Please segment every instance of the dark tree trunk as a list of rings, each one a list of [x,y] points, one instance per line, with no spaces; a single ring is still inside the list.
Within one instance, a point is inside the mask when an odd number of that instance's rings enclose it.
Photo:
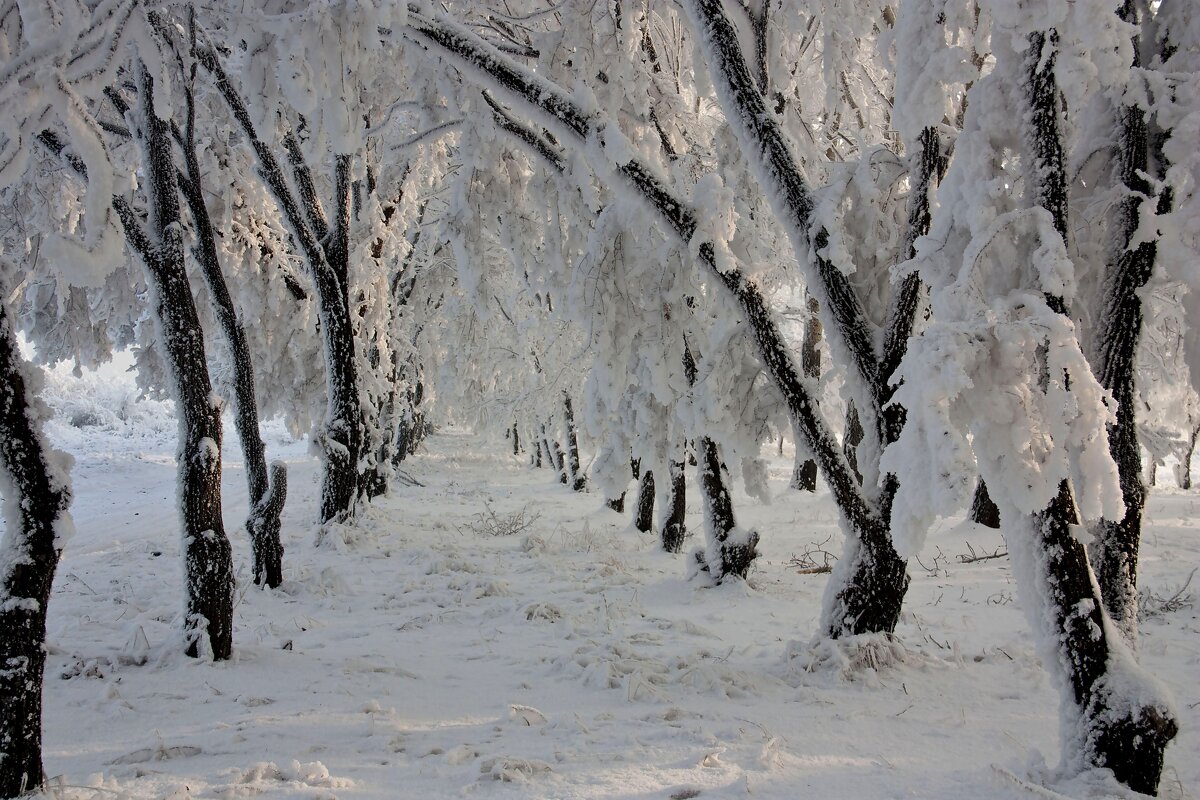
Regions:
[[[701,570],[709,573],[715,582],[720,584],[728,574],[745,578],[754,559],[757,555],[756,547],[760,536],[753,530],[740,539],[730,540],[736,525],[730,494],[724,480],[717,445],[707,437],[701,437],[700,444],[699,480],[703,498],[708,546],[703,550],[698,549],[695,554]]]
[[[359,405],[357,363],[352,322],[347,301],[347,288],[339,272],[341,266],[329,262],[323,243],[333,244],[307,168],[291,135],[284,139],[294,177],[300,190],[301,202],[293,193],[274,154],[258,136],[245,105],[223,68],[216,53],[203,44],[197,43],[193,50],[194,57],[213,77],[215,84],[259,162],[259,174],[279,206],[283,220],[302,253],[312,277],[320,317],[327,376],[327,412],[324,429],[322,492],[319,515],[322,524],[350,516],[357,497],[359,456],[362,446],[362,412]]]
[[[686,534],[685,516],[686,506],[686,478],[683,461],[672,461],[670,465],[670,489],[667,508],[660,530],[660,539],[663,549],[670,553],[680,553]]]
[[[1138,792],[1155,794],[1161,775],[1164,750],[1177,732],[1177,723],[1163,704],[1134,696],[1125,679],[1110,687],[1112,660],[1100,597],[1083,547],[1072,531],[1077,515],[1070,483],[1064,479],[1053,502],[1031,518],[1031,551],[1020,557],[1027,562],[1019,571],[1030,575],[1033,582],[1022,589],[1033,594],[1039,607],[1031,616],[1048,626],[1054,635],[1057,664],[1047,666],[1063,673],[1065,687],[1080,719],[1079,740],[1068,745],[1078,747],[1086,765],[1111,769],[1116,779]],[[1059,236],[1067,236],[1067,201],[1066,172],[1059,123],[1059,95],[1054,73],[1058,36],[1056,31],[1031,33],[1025,58],[1027,115],[1024,127],[1025,146],[1032,163],[1028,176],[1038,204],[1050,213]],[[1046,294],[1047,303],[1064,316],[1069,312],[1062,298]]]
[[[543,445],[549,458],[551,468],[555,470],[560,483],[567,484],[568,480],[565,458],[561,447],[556,440],[550,439],[545,423],[541,427]]]
[[[654,529],[654,508],[656,492],[653,472],[649,470],[644,470],[639,477],[637,499],[634,524],[637,529],[644,533],[648,533]]]
[[[1092,529],[1095,539],[1090,554],[1107,612],[1132,645],[1137,642],[1137,567],[1146,490],[1142,480],[1141,448],[1137,432],[1136,354],[1144,319],[1140,291],[1151,277],[1157,254],[1156,242],[1142,242],[1132,246],[1140,224],[1139,205],[1153,191],[1146,176],[1150,168],[1147,124],[1144,111],[1134,106],[1121,106],[1118,110],[1117,142],[1118,178],[1125,191],[1114,207],[1116,227],[1104,290],[1104,303],[1098,324],[1099,332],[1095,371],[1100,382],[1117,400],[1116,423],[1108,428],[1110,453],[1117,465],[1126,514],[1119,520],[1102,520]],[[1134,1],[1126,0],[1119,14],[1125,22],[1136,25],[1140,21]],[[1134,70],[1142,66],[1138,38],[1133,37]]]
[[[0,797],[13,798],[39,789],[44,783],[42,760],[42,697],[45,662],[46,615],[61,545],[55,537],[68,534],[71,491],[67,478],[43,439],[40,418],[30,404],[26,376],[7,309],[0,304],[0,472],[6,492],[5,504],[12,512],[0,549],[0,676]]]
[[[264,445],[260,433],[250,350],[223,274],[210,217],[203,198],[201,170],[196,152],[194,87],[195,69],[194,64],[184,83],[186,115],[182,139],[186,176],[181,176],[180,187],[192,215],[196,244],[193,252],[208,289],[215,316],[230,349],[233,371],[234,420],[241,441],[249,492],[250,510],[246,522],[246,529],[251,542],[254,565],[254,583],[275,588],[282,583],[281,513],[286,499],[286,465],[280,461],[272,463],[269,476]]]
[[[153,112],[152,78],[145,65],[138,63],[139,113],[146,127],[137,134],[142,147],[148,205],[148,241],[142,252],[167,365],[172,377],[181,435],[177,456],[187,595],[188,656],[199,655],[198,638],[206,632],[215,659],[228,659],[232,649],[233,576],[231,549],[224,532],[221,510],[221,408],[212,402],[212,391],[204,350],[203,337],[186,274],[175,169],[167,123]]]
[[[514,422],[511,429],[511,434],[513,450],[513,456],[519,456],[521,450],[518,425]]]
[[[569,395],[564,390],[563,394],[564,408],[564,423],[566,430],[568,448],[567,452],[568,462],[568,471],[571,488],[575,491],[582,491],[586,484],[586,476],[582,475],[580,461],[577,430],[573,410],[573,406]]]
[[[999,508],[991,499],[984,481],[980,479],[977,484],[969,512],[969,520],[993,529],[1000,529],[1001,525]]]
[[[805,377],[816,382],[821,375],[821,359],[819,346],[822,336],[822,327],[819,316],[819,304],[815,298],[809,297],[807,301],[808,317],[801,349],[801,366]],[[802,449],[799,445],[797,436],[797,452],[791,487],[800,491],[815,492],[817,487],[817,464],[812,458],[801,458]]]
[[[543,445],[542,440],[534,438],[534,449],[533,453],[534,465],[535,468],[544,468]]]

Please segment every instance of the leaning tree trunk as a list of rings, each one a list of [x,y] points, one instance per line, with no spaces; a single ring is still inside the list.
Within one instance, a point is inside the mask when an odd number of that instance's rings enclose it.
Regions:
[[[198,656],[200,637],[206,633],[214,659],[228,659],[232,649],[233,573],[231,548],[224,532],[221,508],[221,407],[214,403],[201,330],[186,273],[175,168],[167,122],[156,115],[153,104],[153,80],[145,64],[137,64],[139,111],[144,127],[136,134],[142,148],[148,206],[148,228],[143,258],[167,366],[172,379],[180,432],[177,456],[186,587],[187,655]]]
[[[1077,723],[1062,726],[1069,736],[1064,745],[1064,760],[1083,766],[1109,768],[1120,782],[1139,792],[1155,794],[1160,779],[1165,749],[1177,732],[1177,724],[1166,704],[1139,686],[1128,665],[1112,653],[1108,622],[1083,543],[1074,535],[1077,513],[1069,480],[1063,480],[1056,496],[1045,509],[1027,518],[1024,530],[1015,532],[1008,542],[1023,592],[1032,598],[1026,610],[1036,626],[1043,628],[1047,668],[1061,676],[1060,684],[1070,702],[1068,714],[1077,717]],[[1054,70],[1058,36],[1053,29],[1031,34],[1025,58],[1024,90],[1027,106],[1023,136],[1031,164],[1028,177],[1037,204],[1050,213],[1059,236],[1067,236],[1067,192],[1066,167],[1059,125],[1059,96]],[[1046,294],[1047,305],[1065,316],[1069,312],[1062,297]]]
[[[569,481],[573,490],[577,492],[582,490],[586,484],[586,476],[581,474],[581,469],[577,429],[574,416],[573,407],[569,394],[564,390],[563,394],[564,408],[564,423],[566,431],[568,450],[567,450]]]
[[[664,515],[660,528],[660,539],[663,549],[670,553],[680,553],[686,534],[685,516],[686,506],[686,478],[683,461],[672,461],[669,469],[670,479],[669,496]]]
[[[216,319],[230,349],[233,377],[234,419],[241,443],[249,492],[250,511],[246,521],[246,528],[252,546],[254,583],[275,588],[282,583],[281,513],[286,500],[287,472],[284,462],[275,460],[268,471],[264,444],[261,438],[250,350],[221,268],[215,237],[202,189],[202,174],[196,150],[194,88],[195,64],[184,86],[186,113],[182,144],[187,175],[180,175],[180,187],[191,212],[196,242],[193,252],[208,290]]]
[[[839,561],[838,583],[823,611],[823,627],[832,638],[895,629],[908,583],[906,565],[890,542],[885,504],[870,503],[855,480],[822,414],[792,361],[790,352],[758,289],[740,270],[719,268],[712,244],[704,243],[697,250],[701,262],[714,279],[727,290],[741,310],[765,368],[787,404],[790,416],[830,488],[846,527],[848,557]],[[603,137],[604,115],[588,113],[555,85],[518,67],[511,59],[449,21],[410,13],[408,30],[448,62],[487,73],[493,85],[524,104],[557,119],[561,131],[579,147]],[[726,117],[734,123],[750,126],[742,150],[773,181],[766,194],[786,206],[780,214],[808,229],[813,200],[786,148],[782,134],[754,90],[757,107],[741,107],[750,94],[742,89],[752,85],[733,30],[719,5],[707,2],[702,12],[707,20],[718,17],[717,55],[706,59],[735,84],[734,99],[723,99],[740,107]],[[833,317],[862,377],[873,386],[878,373],[872,353],[874,335],[845,275],[818,255],[817,271]],[[617,164],[613,175],[647,204],[682,242],[692,241],[698,226],[694,210],[657,179],[653,169],[634,155]],[[916,303],[893,303],[887,336],[890,352],[902,356]],[[562,157],[546,141],[522,128],[518,134],[554,169],[564,170]],[[810,252],[805,242],[795,241],[797,253]]]
[[[42,694],[45,663],[46,613],[61,549],[72,528],[69,512],[71,489],[65,468],[68,460],[51,450],[43,439],[40,415],[29,391],[26,367],[21,360],[14,331],[5,306],[0,304],[0,473],[5,491],[4,509],[8,524],[0,549],[0,670],[0,797],[12,798],[38,790],[44,783],[42,764]]]
[[[822,335],[822,327],[819,316],[819,304],[815,298],[809,297],[806,302],[808,314],[801,350],[801,367],[806,378],[815,381],[821,377],[821,358],[819,346]],[[796,453],[791,488],[802,491],[815,492],[817,487],[817,464],[812,458],[808,458],[796,436]]]

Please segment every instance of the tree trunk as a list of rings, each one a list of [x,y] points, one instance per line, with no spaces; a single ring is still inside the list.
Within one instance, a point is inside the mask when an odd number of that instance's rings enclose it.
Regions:
[[[275,588],[282,583],[281,513],[286,499],[286,465],[279,460],[271,464],[269,476],[264,445],[260,433],[250,350],[223,274],[210,217],[203,196],[201,171],[195,145],[194,67],[185,84],[186,115],[182,141],[187,174],[180,187],[191,212],[196,242],[193,252],[208,289],[214,313],[231,353],[233,380],[234,419],[241,443],[249,492],[250,510],[245,523],[251,543],[254,565],[254,583]]]
[[[670,467],[670,491],[665,515],[660,527],[660,539],[663,549],[670,553],[680,553],[686,534],[685,518],[686,502],[686,476],[684,470],[684,461],[672,461]]]
[[[586,477],[581,472],[578,438],[572,404],[569,394],[564,390],[563,394],[564,408],[564,418],[568,447],[568,469],[570,484],[574,492],[582,491],[586,484]]]
[[[514,422],[510,431],[512,440],[513,452],[513,456],[519,456],[521,451],[520,440],[518,430],[518,426],[516,422]]]
[[[1065,761],[1079,757],[1084,765],[1111,769],[1115,778],[1136,791],[1155,794],[1160,779],[1165,749],[1178,730],[1168,707],[1143,688],[1111,654],[1103,607],[1084,547],[1071,530],[1078,517],[1069,481],[1063,479],[1057,495],[1046,509],[1030,517],[1028,534],[1013,536],[1009,543],[1024,593],[1031,595],[1030,618],[1043,629],[1050,650],[1046,668],[1058,673],[1080,723],[1063,727],[1073,732],[1064,744]],[[1050,213],[1059,236],[1067,239],[1067,174],[1059,125],[1059,94],[1054,71],[1058,37],[1054,29],[1030,34],[1025,60],[1025,98],[1028,105],[1023,134],[1031,165],[1028,176],[1037,204]],[[1063,298],[1046,293],[1047,304],[1058,313],[1069,315]]]
[[[1143,323],[1140,291],[1150,278],[1158,254],[1155,241],[1133,243],[1140,224],[1139,208],[1143,198],[1153,193],[1146,175],[1150,168],[1147,125],[1144,111],[1136,106],[1121,106],[1118,110],[1118,178],[1125,190],[1114,207],[1117,228],[1111,250],[1104,291],[1105,300],[1098,323],[1099,333],[1095,371],[1099,380],[1117,401],[1116,423],[1108,428],[1111,455],[1116,463],[1126,512],[1121,520],[1102,520],[1093,528],[1094,542],[1090,554],[1107,612],[1132,646],[1137,643],[1137,568],[1146,488],[1142,481],[1141,448],[1137,432],[1136,355]],[[1121,20],[1136,26],[1140,22],[1134,0],[1125,0],[1120,11]],[[1143,66],[1137,36],[1133,37],[1133,69]]]
[[[695,557],[701,570],[709,573],[715,583],[719,584],[730,574],[744,579],[757,553],[758,533],[752,531],[738,534],[730,495],[724,481],[717,446],[709,437],[701,437],[700,444],[699,482],[702,490],[706,528],[707,548],[695,551]]]
[[[283,220],[302,253],[312,278],[317,300],[327,376],[327,413],[322,437],[323,469],[320,514],[321,523],[343,519],[351,514],[357,497],[358,466],[362,440],[362,415],[358,394],[358,372],[352,322],[347,301],[347,291],[338,269],[329,263],[323,244],[331,241],[328,229],[319,226],[324,214],[312,188],[311,175],[299,155],[298,146],[292,150],[287,136],[285,141],[294,178],[300,188],[303,206],[292,191],[275,156],[258,136],[245,105],[223,68],[216,53],[198,39],[192,55],[213,76],[215,85],[259,160],[259,175],[279,206]]]
[[[1001,525],[999,508],[991,499],[984,481],[980,479],[977,484],[969,512],[969,520],[993,529],[1000,529]]]
[[[138,132],[146,178],[149,232],[144,261],[167,366],[171,374],[181,435],[177,455],[187,599],[187,655],[198,656],[200,636],[206,634],[215,660],[228,659],[232,649],[233,572],[230,545],[224,533],[221,509],[221,407],[214,403],[201,330],[186,274],[175,169],[167,123],[154,112],[152,78],[144,64],[137,64],[139,112],[146,128]]]
[[[1192,489],[1191,463],[1196,447],[1198,437],[1200,437],[1200,425],[1192,428],[1189,433],[1187,446],[1183,453],[1179,467],[1179,487],[1184,490]],[[1151,470],[1154,466],[1155,461],[1151,460]],[[1153,472],[1150,482],[1153,486]]]
[[[29,393],[28,381],[7,309],[0,303],[0,467],[8,524],[0,549],[0,666],[0,756],[0,797],[12,798],[39,790],[44,782],[42,763],[42,697],[45,662],[46,614],[61,548],[73,525],[67,510],[72,497],[64,457],[50,450],[43,438],[40,417]]]
[[[639,477],[637,499],[634,524],[637,529],[644,533],[648,533],[654,529],[654,508],[656,492],[653,472],[649,470],[644,470]]]
[[[804,376],[815,382],[821,377],[821,359],[819,346],[822,336],[822,327],[819,316],[819,304],[816,299],[810,296],[807,300],[808,317],[801,349],[801,365]],[[791,487],[800,491],[815,492],[817,487],[817,463],[811,458],[801,458],[802,449],[798,445],[797,436],[797,452]]]

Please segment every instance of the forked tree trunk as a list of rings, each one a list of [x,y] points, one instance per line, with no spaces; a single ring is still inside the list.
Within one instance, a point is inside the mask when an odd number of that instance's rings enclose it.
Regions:
[[[359,404],[357,356],[342,264],[332,265],[326,255],[326,245],[335,246],[341,239],[341,231],[330,231],[323,223],[323,212],[312,186],[311,176],[291,135],[285,136],[285,145],[300,198],[292,190],[274,154],[258,136],[247,108],[224,69],[216,52],[197,39],[193,48],[193,56],[213,77],[214,83],[258,160],[258,173],[278,205],[284,222],[300,249],[313,281],[319,312],[327,378],[327,410],[323,433],[323,468],[320,513],[321,524],[349,517],[357,498],[359,457],[363,442],[363,415]],[[339,169],[349,168],[339,159]]]
[[[756,546],[759,540],[757,532],[738,533],[730,494],[724,480],[717,446],[709,437],[701,437],[698,476],[703,498],[707,545],[703,550],[697,549],[694,555],[701,571],[707,572],[718,585],[730,574],[745,579],[756,554]]]
[[[672,461],[670,465],[670,484],[669,495],[660,529],[660,541],[664,550],[670,553],[680,553],[686,534],[685,516],[686,506],[686,478],[683,461]]]
[[[187,655],[198,656],[200,637],[206,634],[215,660],[228,659],[232,649],[233,576],[231,547],[224,532],[221,508],[221,407],[214,403],[201,330],[186,273],[175,169],[167,123],[153,109],[153,79],[144,64],[137,64],[139,113],[145,127],[137,132],[143,155],[148,205],[148,242],[137,251],[143,253],[147,277],[153,296],[153,307],[172,384],[181,431],[177,457],[186,584]]]
[[[246,529],[251,541],[254,583],[275,588],[282,583],[281,515],[286,499],[286,465],[281,461],[272,462],[268,473],[265,449],[260,433],[252,363],[248,343],[223,274],[210,217],[203,197],[202,174],[196,151],[194,87],[195,69],[194,63],[184,83],[186,114],[182,140],[182,147],[186,168],[186,179],[181,178],[180,187],[191,212],[196,243],[193,251],[208,290],[216,319],[232,355],[234,419],[241,443],[249,492],[250,509],[246,522]]]
[[[44,782],[42,762],[42,698],[45,661],[46,616],[51,589],[62,546],[71,531],[71,519],[67,511],[72,495],[63,457],[49,449],[42,435],[40,416],[29,393],[26,367],[22,362],[7,309],[0,304],[0,468],[8,526],[0,545],[0,668],[0,797],[13,798],[40,789]]]

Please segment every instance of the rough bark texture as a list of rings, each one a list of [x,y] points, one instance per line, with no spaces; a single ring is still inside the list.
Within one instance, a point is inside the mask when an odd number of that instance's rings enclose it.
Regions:
[[[196,150],[195,136],[194,65],[189,81],[185,83],[186,118],[181,142],[186,168],[186,179],[180,181],[180,187],[191,213],[196,244],[193,252],[208,290],[215,317],[229,348],[232,362],[234,419],[241,443],[249,492],[250,509],[246,522],[246,529],[251,542],[254,564],[254,583],[275,588],[282,584],[282,546],[280,538],[280,517],[286,498],[286,465],[275,461],[268,472],[265,448],[260,433],[252,363],[248,344],[224,277],[209,213],[203,197],[202,174]]]
[[[699,481],[703,498],[708,546],[704,551],[697,550],[696,555],[701,570],[709,573],[715,582],[719,584],[730,574],[744,579],[757,554],[756,547],[760,536],[751,530],[740,540],[730,541],[731,535],[736,526],[730,493],[723,478],[721,462],[716,444],[706,436],[700,439],[699,470]]]
[[[822,327],[819,316],[819,304],[815,298],[809,297],[807,301],[808,317],[801,349],[801,367],[806,378],[815,381],[820,378],[821,370],[820,342],[822,337]],[[797,451],[791,484],[791,488],[802,491],[815,492],[817,487],[817,465],[815,461],[801,456],[802,448],[797,447]]]
[[[60,524],[70,525],[66,512],[72,498],[66,475],[58,475],[41,432],[41,423],[31,404],[15,335],[5,307],[0,304],[0,471],[14,494],[4,498],[10,522],[0,546],[0,562],[8,566],[0,574],[0,797],[11,798],[39,789],[44,781],[42,765],[42,695],[45,660],[46,615],[53,580],[60,554],[55,535]]]
[[[969,520],[993,529],[1000,529],[1001,523],[999,509],[988,493],[986,484],[982,479],[978,481],[969,512]]]
[[[1133,691],[1119,675],[1114,686],[1108,686],[1112,661],[1102,606],[1083,545],[1071,530],[1078,517],[1070,484],[1064,479],[1054,500],[1032,518],[1031,566],[1024,591],[1033,592],[1042,612],[1035,617],[1048,622],[1055,637],[1058,664],[1083,727],[1082,742],[1067,744],[1079,747],[1084,764],[1112,769],[1116,779],[1137,791],[1155,794],[1160,779],[1165,748],[1177,732],[1177,724],[1164,706],[1129,695]],[[1059,95],[1053,72],[1058,35],[1052,30],[1030,34],[1026,62],[1025,93],[1028,112],[1024,127],[1025,148],[1033,155],[1029,176],[1037,203],[1052,215],[1056,230],[1065,238],[1067,230],[1067,197],[1065,163],[1059,124]],[[1068,313],[1063,299],[1047,295],[1047,302],[1060,313]]]
[[[660,528],[660,540],[664,550],[671,553],[680,553],[686,534],[685,516],[686,504],[686,478],[683,461],[672,461],[670,467],[670,491],[665,515]]]
[[[1107,611],[1131,644],[1137,642],[1137,568],[1146,488],[1142,481],[1141,448],[1137,432],[1136,354],[1144,320],[1140,292],[1151,276],[1157,255],[1157,244],[1151,240],[1131,247],[1140,223],[1139,207],[1143,199],[1153,195],[1146,175],[1150,167],[1146,113],[1132,105],[1117,108],[1117,178],[1126,190],[1114,207],[1116,228],[1107,271],[1094,366],[1099,381],[1117,400],[1116,423],[1108,428],[1110,451],[1117,466],[1126,512],[1121,520],[1101,520],[1093,529],[1095,540],[1090,554]],[[1133,24],[1140,22],[1134,2],[1127,0],[1120,11],[1124,21]],[[1135,69],[1141,66],[1138,37],[1133,38]]]
[[[198,656],[200,636],[206,634],[215,660],[229,658],[232,648],[233,577],[231,547],[225,535],[221,511],[221,409],[213,395],[205,357],[203,337],[186,274],[175,169],[167,123],[153,112],[152,79],[146,66],[138,64],[139,114],[145,127],[137,133],[142,148],[148,206],[148,245],[143,258],[166,362],[172,378],[181,436],[177,453],[186,586],[187,655]]]
[[[654,523],[655,485],[653,471],[645,470],[639,478],[637,499],[634,524],[637,529],[644,533],[648,533],[654,529]]]
[[[274,154],[257,135],[244,102],[226,73],[215,51],[206,44],[198,44],[192,51],[198,62],[212,75],[215,85],[258,159],[260,176],[279,206],[283,220],[305,259],[316,293],[327,373],[327,411],[323,435],[323,469],[320,517],[322,523],[345,518],[351,513],[357,497],[358,465],[362,442],[362,412],[359,406],[357,363],[345,284],[329,261],[322,243],[329,241],[327,225],[322,222],[324,214],[313,192],[311,198],[303,187],[311,182],[297,147],[288,153],[294,176],[301,185],[301,201],[292,191]]]
[[[564,425],[566,430],[567,444],[567,473],[570,485],[574,491],[582,491],[586,484],[586,477],[581,472],[578,437],[572,402],[569,396],[564,390],[563,394],[564,410]]]

